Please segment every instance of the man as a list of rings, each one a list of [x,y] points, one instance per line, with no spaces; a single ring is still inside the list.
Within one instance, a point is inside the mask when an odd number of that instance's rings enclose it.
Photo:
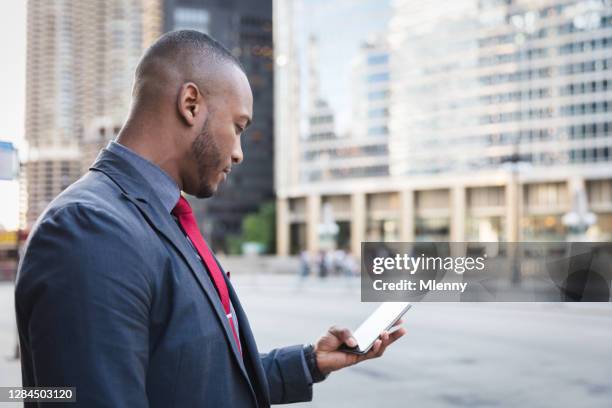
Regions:
[[[147,50],[137,67],[129,116],[116,141],[103,150],[87,174],[54,199],[33,229],[17,279],[16,306],[22,356],[23,386],[76,386],[77,405],[89,407],[265,407],[271,404],[312,400],[312,383],[322,380],[328,373],[382,354],[387,346],[405,333],[403,327],[391,333],[385,332],[365,357],[337,351],[343,343],[355,346],[350,330],[333,327],[312,346],[290,346],[259,355],[248,320],[230,283],[198,231],[191,209],[179,191],[201,198],[212,196],[234,166],[243,160],[239,136],[251,124],[252,96],[248,80],[238,61],[227,50],[206,35],[193,31],[176,31],[163,36]]]

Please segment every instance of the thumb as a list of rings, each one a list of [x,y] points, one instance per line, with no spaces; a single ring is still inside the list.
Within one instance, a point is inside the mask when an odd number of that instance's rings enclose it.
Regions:
[[[329,329],[329,333],[336,337],[340,342],[345,344],[350,347],[357,347],[357,342],[353,336],[351,331],[347,328],[343,328],[334,326]]]

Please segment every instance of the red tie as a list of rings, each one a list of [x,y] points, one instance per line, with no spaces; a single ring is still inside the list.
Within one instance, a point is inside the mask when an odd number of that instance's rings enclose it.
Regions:
[[[230,303],[228,289],[220,269],[198,228],[196,220],[191,207],[185,198],[182,195],[171,213],[177,217],[180,224],[202,259],[211,276],[220,298],[231,328],[234,337],[239,350],[242,354],[240,343],[234,325],[230,307]]]

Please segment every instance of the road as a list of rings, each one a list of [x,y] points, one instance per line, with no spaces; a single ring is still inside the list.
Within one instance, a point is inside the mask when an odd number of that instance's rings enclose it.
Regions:
[[[612,407],[612,304],[489,304],[418,303],[404,316],[408,334],[391,348],[381,359],[370,361],[331,375],[325,382],[315,385],[313,403],[293,405],[299,407],[372,407],[383,406],[406,407],[607,407]],[[260,350],[314,340],[333,323],[355,328],[375,305],[360,303],[358,282],[333,277],[323,281],[312,278],[300,284],[296,277],[285,275],[243,275],[234,272],[232,279],[250,319]],[[14,343],[12,285],[0,285],[0,386],[19,385],[19,365],[10,359]]]

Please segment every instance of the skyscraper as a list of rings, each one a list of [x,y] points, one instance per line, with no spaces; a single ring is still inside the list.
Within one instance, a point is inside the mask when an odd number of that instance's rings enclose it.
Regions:
[[[396,2],[389,30],[392,78],[390,135],[391,171],[394,176],[439,175],[470,175],[473,180],[507,168],[525,178],[522,187],[511,184],[504,190],[508,206],[515,205],[507,218],[503,214],[473,217],[467,226],[473,236],[478,236],[479,225],[501,233],[504,229],[509,240],[516,240],[522,237],[547,237],[560,240],[566,227],[562,219],[579,196],[589,194],[594,200],[608,190],[612,171],[612,143],[610,139],[612,103],[610,95],[612,76],[612,9],[607,1],[492,1],[461,0],[446,3],[446,7],[415,1]],[[490,186],[484,196],[495,197],[492,202],[503,203],[504,189]],[[600,213],[601,226],[607,225],[610,214]]]
[[[290,168],[316,168],[325,164],[320,158],[301,155],[306,139],[301,116],[279,105],[276,120],[286,128],[291,139],[277,142],[277,155],[290,154],[297,162],[277,163],[278,253],[285,254],[305,249],[318,250],[322,207],[331,202],[336,221],[349,223],[351,249],[358,253],[361,241],[394,240],[411,241],[448,240],[512,241],[523,240],[563,240],[573,227],[577,207],[595,214],[596,224],[587,225],[590,239],[612,238],[612,175],[610,101],[612,30],[612,8],[607,0],[568,1],[548,0],[466,0],[435,2],[404,0],[391,3],[391,17],[386,28],[387,56],[372,47],[371,64],[366,87],[380,82],[380,90],[362,91],[363,83],[353,79],[355,95],[352,121],[358,122],[356,134],[368,134],[372,127],[389,133],[379,145],[389,147],[381,152],[388,174],[351,172],[342,157],[335,156],[330,166],[346,168],[334,178],[312,180],[296,177]],[[277,95],[299,113],[300,98],[295,96],[305,79],[299,73],[300,39],[312,34],[313,22],[305,21],[312,13],[296,13],[304,3],[298,0],[277,0],[275,7],[284,18],[275,20],[277,31],[291,34],[277,40],[281,61],[277,61]],[[344,46],[341,39],[329,38],[328,44],[338,50]],[[363,77],[363,60],[354,66],[355,78]],[[367,96],[384,98],[371,107]],[[365,119],[379,121],[377,126],[364,124]],[[330,20],[331,3],[323,12]],[[373,164],[377,158],[369,154],[368,161]]]
[[[29,147],[26,168],[28,201],[27,224],[31,225],[51,200],[82,174],[93,161],[97,152],[121,126],[126,115],[130,96],[133,71],[142,51],[160,32],[160,8],[157,0],[100,1],[29,0],[27,10],[26,139]]]
[[[353,176],[358,177],[361,172],[361,176],[381,177],[389,174],[388,140],[389,132],[390,76],[389,53],[386,35],[382,34],[366,40],[361,44],[358,54],[352,62],[353,77],[352,82],[353,87],[352,98],[352,116],[351,135],[355,148],[361,156],[368,159],[362,162],[360,171],[352,171]]]

